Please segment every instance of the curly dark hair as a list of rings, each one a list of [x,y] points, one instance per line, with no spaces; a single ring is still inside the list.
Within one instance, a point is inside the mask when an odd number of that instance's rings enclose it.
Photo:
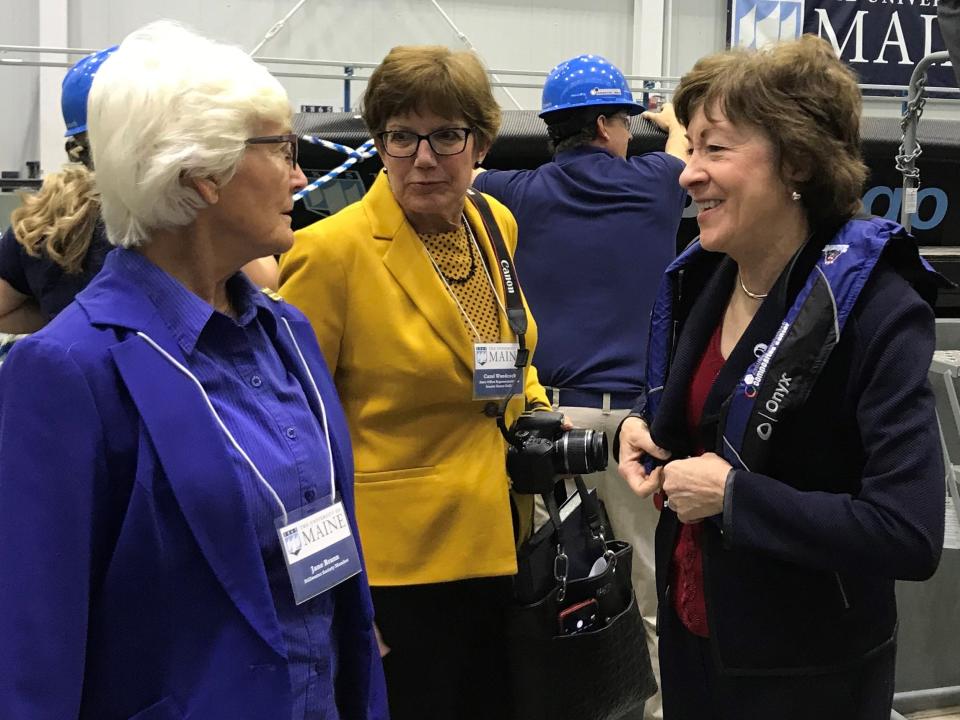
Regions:
[[[711,119],[718,110],[733,124],[752,126],[762,131],[772,141],[782,178],[792,168],[802,179],[787,183],[801,193],[803,205],[812,226],[844,221],[857,213],[867,172],[860,150],[860,124],[862,101],[855,74],[838,59],[829,43],[815,36],[803,35],[800,39],[775,45],[759,51],[735,49],[702,58],[682,79],[673,99],[676,116],[686,126],[699,108]]]

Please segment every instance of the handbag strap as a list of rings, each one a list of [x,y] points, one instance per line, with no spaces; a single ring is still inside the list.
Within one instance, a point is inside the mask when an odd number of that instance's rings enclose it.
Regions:
[[[612,535],[609,539],[613,540],[611,529],[604,526],[600,511],[599,500],[590,493],[580,475],[575,475],[574,479],[581,502],[583,514],[594,539],[600,541],[602,545],[604,558],[611,567],[616,565],[616,556],[608,543],[607,532]]]
[[[565,599],[569,572],[569,560],[564,550],[563,530],[556,498],[552,492],[548,492],[541,495],[549,516],[549,522],[553,525],[557,551],[554,561],[554,578],[559,586],[557,599],[561,602]]]
[[[611,549],[608,540],[613,540],[613,529],[603,524],[603,517],[600,513],[600,500],[592,495],[579,475],[575,475],[573,479],[577,486],[577,491],[580,495],[580,501],[583,505],[584,516],[595,540],[599,540],[603,546],[603,556],[609,565],[617,565],[617,554]]]
[[[549,517],[549,521],[553,527],[557,551],[554,561],[554,578],[558,584],[557,601],[561,602],[565,599],[569,575],[569,559],[564,549],[563,527],[556,498],[552,491],[541,495]],[[616,560],[615,554],[607,544],[606,533],[609,529],[604,526],[597,498],[591,494],[580,475],[575,475],[574,479],[581,504],[581,513],[594,540],[602,542],[604,558],[612,565]]]
[[[582,508],[583,515],[594,538],[601,540],[605,543],[606,539],[605,535],[608,530],[604,526],[600,512],[599,502],[596,497],[590,493],[580,475],[575,475],[574,479],[580,499]]]

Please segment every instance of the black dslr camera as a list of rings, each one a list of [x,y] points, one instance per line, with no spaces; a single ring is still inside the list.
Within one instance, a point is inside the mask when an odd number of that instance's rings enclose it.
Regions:
[[[521,414],[510,429],[508,439],[510,443],[507,454],[507,469],[516,492],[527,494],[542,494],[551,492],[557,475],[578,475],[591,473],[605,469],[607,465],[607,440],[605,432],[585,429],[562,430],[562,413],[537,411]]]

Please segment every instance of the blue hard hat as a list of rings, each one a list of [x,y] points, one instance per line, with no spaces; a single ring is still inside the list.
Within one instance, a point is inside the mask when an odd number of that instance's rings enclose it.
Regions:
[[[114,46],[107,49],[85,56],[69,69],[62,83],[61,104],[62,112],[66,128],[65,136],[71,136],[87,131],[87,100],[94,76],[102,63],[116,50],[118,46]]]
[[[645,108],[634,101],[632,93],[621,71],[606,59],[598,55],[584,54],[560,63],[550,71],[543,89],[540,117],[546,120],[548,116],[559,111],[596,106],[622,106],[621,110],[632,115],[642,112]]]

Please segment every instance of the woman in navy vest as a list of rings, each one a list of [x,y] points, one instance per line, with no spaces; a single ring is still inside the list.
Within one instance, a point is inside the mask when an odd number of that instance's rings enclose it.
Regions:
[[[808,36],[761,52],[731,51],[704,58],[683,78],[675,98],[676,113],[688,130],[688,162],[680,180],[697,204],[701,236],[668,269],[653,313],[646,396],[620,428],[620,472],[639,496],[654,495],[662,510],[656,536],[660,646],[664,718],[823,718],[877,720],[889,718],[893,691],[896,625],[895,579],[927,579],[936,569],[942,544],[944,509],[943,469],[932,393],[925,378],[934,346],[933,296],[936,278],[923,266],[912,241],[897,223],[857,215],[866,171],[859,150],[860,95],[854,75],[838,61],[826,41]]]

